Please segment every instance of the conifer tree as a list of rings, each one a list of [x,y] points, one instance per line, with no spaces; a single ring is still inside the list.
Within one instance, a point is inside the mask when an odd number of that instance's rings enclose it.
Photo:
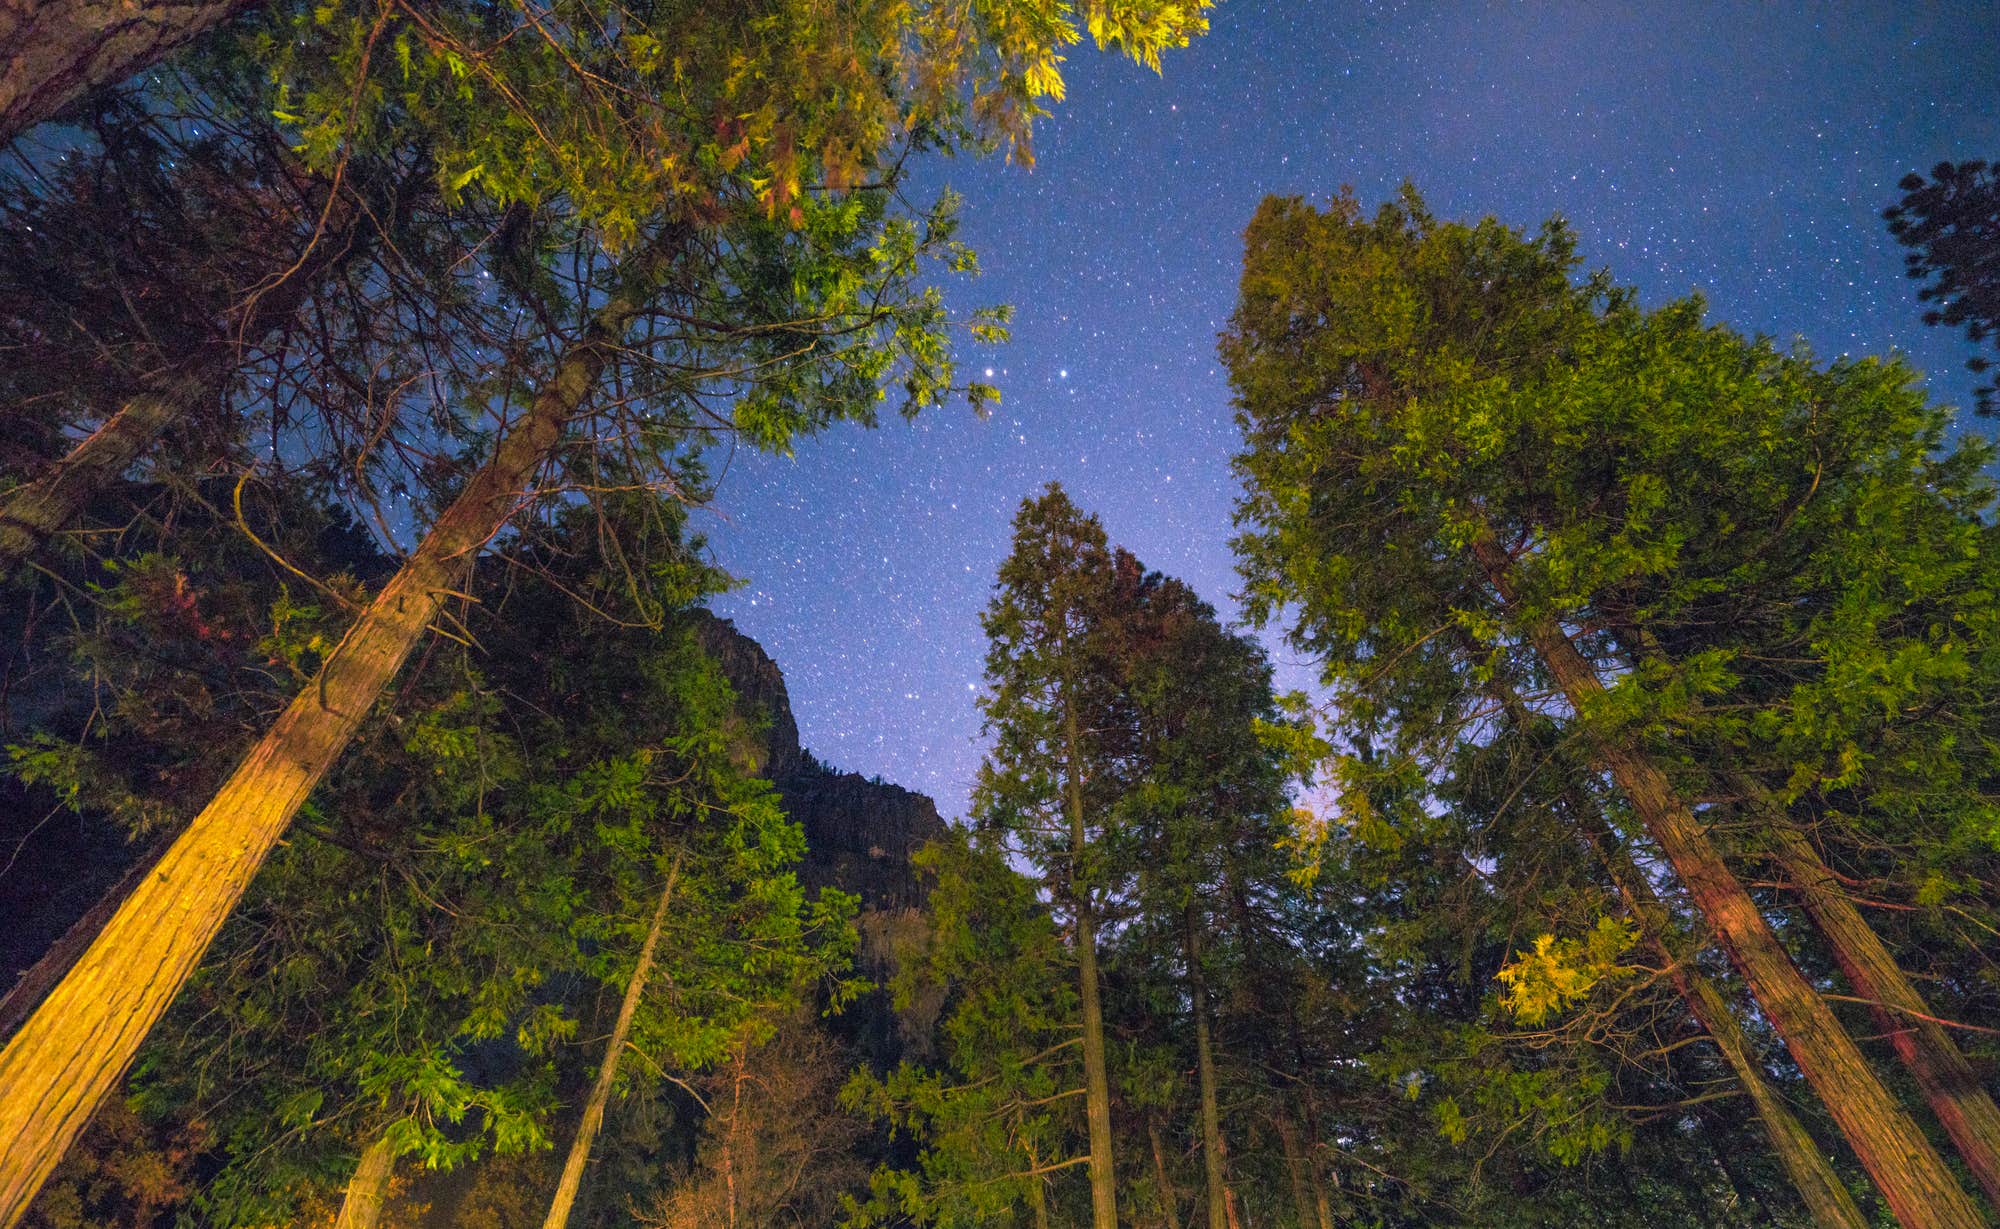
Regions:
[[[1049,1187],[1056,1176],[1090,1162],[1088,1126],[1078,1120],[1086,1092],[1074,958],[1030,879],[1015,872],[993,845],[955,833],[927,844],[913,859],[928,881],[931,925],[920,948],[898,967],[891,985],[899,1005],[906,1007],[920,997],[942,996],[948,1005],[938,1030],[938,1061],[931,1067],[906,1060],[885,1076],[859,1071],[842,1092],[842,1103],[909,1136],[921,1147],[914,1168],[884,1163],[871,1177],[869,1198],[849,1211],[858,1226],[911,1222],[951,1229],[1022,1223],[1046,1229],[1055,1221]]]
[[[1975,345],[1992,339],[2000,345],[2000,168],[1980,159],[1936,164],[1929,177],[1912,173],[1898,183],[1905,196],[1884,212],[1890,233],[1909,250],[1905,256],[1907,276],[1927,282],[1919,291],[1919,301],[1936,304],[1922,315],[1926,325],[1960,326]],[[1991,382],[1975,389],[1975,411],[1983,416],[2000,411],[1995,399],[2000,387]],[[1975,355],[1966,364],[1978,376],[1995,366],[1985,355]]]
[[[1327,677],[1366,715],[1428,726],[1465,719],[1470,680],[1496,674],[1526,695],[1547,697],[1552,714],[1589,746],[1595,767],[1612,778],[1903,1224],[1975,1226],[1981,1215],[1818,992],[1806,981],[1681,788],[1650,724],[1629,719],[1646,705],[1645,673],[1628,673],[1616,622],[1603,614],[1642,577],[1674,576],[1679,552],[1720,531],[1754,543],[1756,519],[1717,527],[1681,485],[1691,477],[1729,481],[1783,506],[1792,476],[1778,447],[1801,418],[1870,419],[1893,404],[1902,378],[1869,364],[1824,370],[1704,324],[1696,304],[1643,313],[1601,281],[1572,285],[1572,242],[1558,224],[1531,241],[1489,220],[1473,228],[1439,224],[1412,194],[1367,222],[1348,199],[1323,214],[1297,201],[1268,201],[1251,229],[1242,300],[1224,344],[1246,431],[1243,565],[1259,612],[1297,603],[1296,642],[1322,659]],[[1722,669],[1716,657],[1689,656],[1685,665]],[[1453,629],[1466,630],[1478,651],[1465,654]],[[1676,680],[1682,689],[1703,686],[1691,670]]]
[[[1126,698],[1117,675],[1113,634],[1114,570],[1101,523],[1077,509],[1060,487],[1052,483],[1040,497],[1024,501],[1015,519],[1013,550],[1001,566],[996,593],[981,621],[988,635],[987,677],[991,690],[982,703],[995,743],[979,773],[974,806],[980,825],[1008,837],[1007,846],[1031,865],[1067,921],[1076,961],[1089,1146],[1093,1225],[1098,1229],[1116,1229],[1117,1196],[1097,923],[1107,885],[1106,834],[1118,799]]]
[[[1278,841],[1290,811],[1281,762],[1259,731],[1277,717],[1268,664],[1254,642],[1225,632],[1212,609],[1180,581],[1148,572],[1122,549],[1115,554],[1116,591],[1107,608],[1112,631],[1108,652],[1120,674],[1133,724],[1114,825],[1130,917],[1119,944],[1125,962],[1177,963],[1187,1003],[1197,1078],[1206,1212],[1209,1229],[1224,1229],[1235,1222],[1222,1120],[1214,980],[1227,1000],[1244,998],[1253,980],[1282,975],[1258,933],[1257,910],[1274,893],[1288,895]]]
[[[617,548],[579,510],[547,543],[515,560],[531,576],[488,591],[502,617],[475,617],[468,627],[492,655],[482,660],[466,646],[431,657],[394,722],[374,722],[257,883],[138,1064],[134,1101],[148,1119],[204,1122],[216,1141],[204,1161],[213,1174],[190,1205],[206,1224],[245,1225],[296,1219],[338,1190],[344,1224],[378,1214],[395,1167],[441,1169],[549,1147],[558,1134],[558,1091],[584,1063],[598,1066],[580,1117],[588,1126],[664,1072],[684,1079],[771,1031],[823,977],[837,979],[852,947],[851,901],[834,892],[811,901],[791,876],[803,839],[762,782],[748,778],[730,691],[680,615],[720,579],[695,557],[648,536],[679,537],[679,505],[657,504],[649,528],[632,523],[649,501],[625,496]],[[625,991],[613,1048],[599,1051],[592,988],[602,982]],[[624,550],[658,561],[638,585],[616,563]],[[595,1131],[579,1126],[568,1145],[579,1177]],[[89,669],[118,673],[124,647],[100,645]],[[672,918],[659,906],[671,881]],[[564,1183],[565,1212],[580,1183]],[[654,972],[652,994],[634,968]]]

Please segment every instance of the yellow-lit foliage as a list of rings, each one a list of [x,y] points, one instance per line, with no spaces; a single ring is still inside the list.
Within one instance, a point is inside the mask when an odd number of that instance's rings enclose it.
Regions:
[[[1501,998],[1503,1008],[1523,1025],[1538,1026],[1563,1009],[1589,996],[1593,989],[1607,979],[1626,975],[1631,971],[1618,962],[1636,941],[1637,931],[1628,920],[1603,917],[1591,931],[1579,938],[1560,938],[1546,933],[1538,937],[1529,951],[1518,952],[1515,960],[1498,971],[1497,979],[1505,985]]]

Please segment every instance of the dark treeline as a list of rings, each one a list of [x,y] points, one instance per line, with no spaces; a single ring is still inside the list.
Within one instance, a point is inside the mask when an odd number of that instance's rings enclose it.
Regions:
[[[1221,341],[1242,428],[1237,546],[1248,616],[1319,668],[1313,695],[1278,694],[1261,642],[1125,550],[1056,484],[1022,502],[986,614],[988,751],[968,821],[864,884],[823,872],[769,776],[778,723],[701,607],[728,585],[690,529],[717,448],[801,449],[824,427],[996,395],[952,366],[951,333],[1002,337],[1004,309],[951,318],[937,276],[976,271],[945,200],[911,201],[908,168],[942,152],[1030,154],[1031,123],[1061,96],[1061,54],[1085,38],[1149,64],[1206,29],[1206,4],[990,2],[107,4],[67,0],[0,23],[0,400],[6,959],[23,973],[0,1003],[0,1226],[1147,1226],[1983,1226],[2000,1214],[2000,711],[2000,571],[1989,449],[1893,359],[1818,360],[1580,270],[1569,231],[1438,220],[1412,189],[1371,215],[1350,197],[1267,200],[1247,229],[1240,300]],[[2000,182],[1972,161],[1909,178],[1886,218],[1936,323],[1995,339]]]

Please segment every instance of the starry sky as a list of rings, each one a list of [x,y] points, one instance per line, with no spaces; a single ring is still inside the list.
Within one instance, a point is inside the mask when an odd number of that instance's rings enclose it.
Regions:
[[[796,459],[734,456],[709,531],[717,558],[747,584],[718,604],[784,668],[804,743],[825,761],[931,794],[947,817],[962,815],[983,747],[977,706],[985,644],[978,625],[1019,499],[1055,478],[1149,566],[1186,578],[1232,619],[1237,588],[1229,546],[1236,430],[1214,341],[1234,303],[1242,228],[1266,193],[1322,198],[1349,184],[1370,208],[1409,178],[1441,217],[1495,216],[1526,227],[1559,212],[1578,230],[1587,267],[1608,267],[1652,304],[1698,290],[1718,317],[1746,331],[1805,338],[1821,356],[1899,350],[1929,373],[1938,398],[1969,405],[1968,346],[1957,335],[1921,326],[1915,291],[1879,218],[1902,175],[1944,159],[2000,158],[2000,4],[1678,3],[1365,4],[1312,0],[1223,0],[1209,36],[1167,60],[1163,77],[1079,47],[1065,67],[1069,98],[1037,129],[1035,169],[943,159],[924,170],[926,186],[962,192],[966,239],[980,252],[983,276],[947,288],[955,305],[1014,304],[1014,339],[1002,348],[961,352],[974,375],[990,366],[1004,401],[985,421],[958,405],[869,431],[847,427],[802,443]],[[1283,685],[1304,686],[1312,670],[1269,638]]]

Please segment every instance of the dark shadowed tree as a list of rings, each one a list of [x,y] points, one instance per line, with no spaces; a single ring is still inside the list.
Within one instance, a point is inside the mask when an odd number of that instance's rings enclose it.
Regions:
[[[1884,213],[1891,233],[1910,250],[1905,257],[1909,277],[1926,282],[1919,291],[1920,301],[1934,305],[1923,314],[1925,324],[1961,327],[1975,345],[1991,340],[2000,349],[2000,168],[1981,160],[1938,163],[1928,179],[1919,174],[1908,175],[1897,185],[1906,195]],[[1995,400],[2000,388],[1990,382],[1975,388],[1976,412],[1988,417],[2000,409]],[[1994,363],[1983,355],[1968,359],[1968,368],[1983,375]]]

